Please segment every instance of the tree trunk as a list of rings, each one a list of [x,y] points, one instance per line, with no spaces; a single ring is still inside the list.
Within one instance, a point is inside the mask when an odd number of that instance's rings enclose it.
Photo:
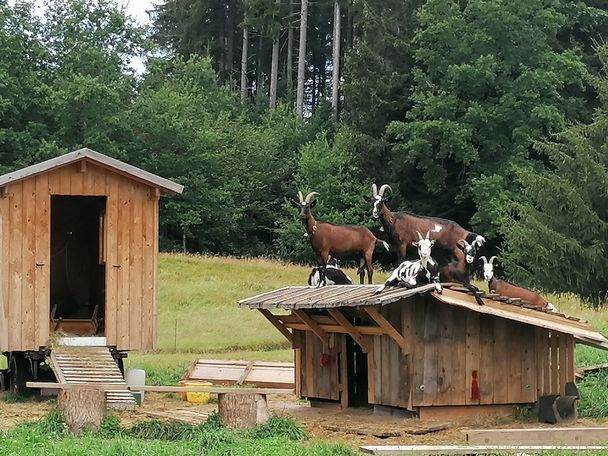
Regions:
[[[291,23],[293,12],[293,2],[294,1],[290,0],[289,5],[288,35],[287,38],[287,47],[286,70],[285,68],[286,77],[287,91],[288,95],[291,95],[293,88],[293,28]]]
[[[99,430],[102,422],[106,415],[106,391],[76,388],[60,390],[58,396],[58,408],[65,422],[68,426],[71,432],[77,434],[86,429],[97,431]]]
[[[300,30],[299,45],[298,66],[297,93],[296,104],[296,112],[299,117],[303,119],[304,113],[304,93],[305,77],[306,55],[307,24],[308,0],[301,0]]]
[[[347,16],[346,39],[346,45],[347,49],[351,49],[353,46],[354,37],[353,14],[353,6],[351,1],[348,7]]]
[[[260,33],[258,40],[258,51],[257,55],[256,76],[256,96],[262,93],[264,84],[263,80],[262,63],[263,39],[263,37]]]
[[[248,429],[264,423],[268,421],[270,417],[267,404],[266,395],[256,394],[228,393],[223,393],[218,395],[218,410],[221,422],[225,426],[231,429]]]
[[[241,66],[240,94],[241,101],[243,104],[246,102],[248,90],[247,87],[247,76],[248,44],[248,29],[245,24],[243,27],[243,41],[242,45]]]
[[[235,6],[232,0],[228,0],[227,4],[226,19],[226,41],[225,45],[226,49],[226,70],[228,74],[228,80],[232,89],[233,85],[234,57],[234,10]]]
[[[279,57],[279,49],[280,31],[277,31],[273,39],[271,63],[270,97],[269,106],[272,111],[276,108],[277,96],[278,75]],[[275,2],[278,6],[280,4],[280,0],[275,0]]]
[[[332,107],[335,119],[338,120],[339,112],[339,90],[340,68],[340,49],[341,39],[340,35],[341,29],[341,20],[340,6],[338,0],[334,0],[334,13],[333,36],[332,70]]]

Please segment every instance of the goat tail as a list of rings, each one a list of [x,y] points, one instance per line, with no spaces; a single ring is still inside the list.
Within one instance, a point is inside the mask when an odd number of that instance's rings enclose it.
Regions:
[[[387,251],[391,250],[390,249],[390,246],[386,241],[378,239],[376,239],[376,247],[381,244],[385,249]]]

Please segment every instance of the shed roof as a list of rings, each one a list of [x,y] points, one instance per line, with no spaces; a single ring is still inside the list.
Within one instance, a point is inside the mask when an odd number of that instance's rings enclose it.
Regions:
[[[124,174],[131,178],[163,190],[170,193],[182,193],[184,187],[181,185],[121,161],[87,148],[83,148],[27,167],[0,176],[0,187],[15,182],[71,164],[84,159],[119,173]]]
[[[581,343],[608,350],[608,339],[581,320],[561,314],[542,311],[522,305],[516,305],[496,295],[482,295],[484,305],[480,307],[472,294],[457,288],[451,289],[445,286],[442,293],[436,293],[434,283],[411,289],[403,288],[390,289],[376,295],[377,285],[348,285],[324,287],[294,286],[279,289],[239,301],[241,307],[264,309],[278,308],[287,309],[325,309],[341,307],[350,307],[380,305],[386,305],[419,294],[429,293],[441,303],[465,308],[481,314],[486,314],[572,335]]]

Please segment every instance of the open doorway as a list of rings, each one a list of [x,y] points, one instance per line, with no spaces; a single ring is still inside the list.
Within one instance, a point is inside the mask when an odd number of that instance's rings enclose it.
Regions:
[[[51,200],[51,279],[50,287],[51,330],[64,332],[71,335],[90,336],[100,336],[104,334],[105,289],[104,234],[104,220],[106,205],[106,196],[66,196],[52,195]]]
[[[363,352],[360,346],[347,334],[346,339],[347,380],[348,388],[348,407],[355,407],[368,406],[368,371],[367,354]]]

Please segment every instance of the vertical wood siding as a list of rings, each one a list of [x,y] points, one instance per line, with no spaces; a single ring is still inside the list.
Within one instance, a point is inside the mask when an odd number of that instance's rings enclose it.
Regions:
[[[158,197],[154,188],[87,161],[85,168],[78,162],[6,186],[6,196],[0,200],[0,350],[12,351],[35,350],[46,345],[49,339],[50,293],[50,195],[107,196],[103,238],[105,249],[105,279],[106,283],[105,334],[109,345],[116,345],[119,350],[154,349],[156,341],[156,277],[158,242]]]

